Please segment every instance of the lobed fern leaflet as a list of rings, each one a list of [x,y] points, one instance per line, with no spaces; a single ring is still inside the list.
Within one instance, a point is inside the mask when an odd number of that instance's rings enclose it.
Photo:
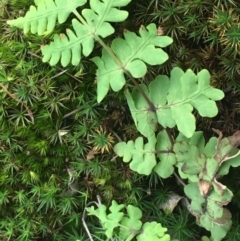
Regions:
[[[43,35],[46,31],[51,32],[54,28],[56,24],[57,19],[59,24],[64,23],[72,12],[75,12],[77,8],[84,5],[88,0],[54,0],[56,1],[50,0],[36,1],[36,7],[32,5],[29,10],[24,17],[20,17],[14,20],[8,20],[7,23],[12,26],[15,26],[22,29],[26,35],[29,31],[34,34]]]

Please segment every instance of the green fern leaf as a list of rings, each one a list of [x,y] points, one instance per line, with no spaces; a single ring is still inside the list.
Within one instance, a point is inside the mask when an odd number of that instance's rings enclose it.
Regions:
[[[138,173],[140,174],[149,175],[156,164],[155,149],[156,140],[155,136],[152,136],[151,140],[149,137],[149,142],[146,144],[143,143],[143,139],[142,137],[138,137],[135,142],[131,141],[125,142],[121,142],[115,145],[114,150],[118,156],[123,157],[123,161],[126,162],[130,162],[131,160],[130,167],[133,171],[139,172]]]
[[[119,226],[119,222],[123,219],[124,215],[124,213],[123,212],[119,212],[124,208],[124,204],[119,204],[115,201],[113,199],[112,204],[109,208],[109,209],[111,212],[111,213],[107,215],[108,221],[103,225],[106,230],[105,233],[108,238],[112,237],[113,235],[113,231],[115,227]]]
[[[157,137],[157,141],[156,150],[159,151],[168,151],[169,149],[169,153],[160,153],[157,155],[160,160],[160,162],[155,166],[154,170],[159,176],[163,178],[167,178],[171,176],[173,174],[174,170],[174,166],[176,163],[176,156],[175,154],[170,152],[172,146],[166,131],[165,130],[158,133]]]
[[[143,229],[142,233],[137,236],[137,241],[170,241],[170,235],[164,233],[167,231],[167,228],[162,227],[162,225],[156,222],[147,222],[143,225]]]
[[[201,216],[200,219],[199,224],[206,229],[211,232],[211,234],[212,240],[216,241],[220,241],[225,237],[227,233],[230,229],[232,224],[231,217],[231,215],[229,215],[229,211],[225,209],[224,208],[225,213],[224,211],[222,218],[218,219],[218,222],[213,222],[213,219],[207,213]],[[221,219],[221,223],[217,223],[220,221]]]
[[[191,138],[187,138],[182,134],[180,132],[176,139],[176,142],[186,142],[193,146],[196,146],[200,152],[204,152],[205,148],[205,139],[202,131],[196,131],[198,132],[194,132],[193,136]],[[215,149],[215,146],[212,148]],[[212,153],[211,157],[213,155]]]
[[[113,199],[112,204],[109,208],[110,212],[110,214],[107,214],[107,209],[105,205],[100,205],[96,210],[92,205],[90,208],[86,208],[87,211],[89,215],[93,215],[99,218],[100,221],[104,229],[106,230],[105,233],[108,238],[111,238],[113,235],[114,228],[118,227],[119,226],[119,222],[123,219],[124,215],[124,213],[123,212],[119,212],[124,208],[124,205],[123,204],[119,204],[114,200]]]
[[[231,220],[232,214],[226,209],[222,207],[227,204],[231,201],[233,194],[229,189],[225,189],[221,196],[214,190],[206,197],[203,197],[200,193],[200,188],[199,183],[189,183],[184,187],[184,191],[187,196],[192,199],[191,204],[191,209],[195,214],[197,218],[200,225],[210,231],[214,240],[219,241],[224,237],[231,226],[232,221]],[[204,206],[207,210],[202,210]],[[203,204],[206,203],[206,205]]]
[[[128,104],[132,114],[133,119],[138,130],[142,135],[146,137],[154,135],[157,125],[157,119],[156,114],[149,110],[148,105],[146,101],[142,96],[140,92],[135,89],[132,93],[131,95],[129,91],[126,91],[126,96]],[[140,86],[148,97],[149,93],[145,85],[140,85]],[[135,99],[140,100],[137,102],[137,106],[135,106],[134,100],[137,100]]]
[[[117,56],[121,63],[117,63],[117,61],[114,61],[111,55],[104,49],[102,53],[102,57],[96,57],[92,59],[98,67],[97,74],[97,99],[99,103],[106,95],[110,87],[115,91],[119,91],[124,85],[126,81],[124,75],[125,72],[129,72],[134,78],[138,78],[142,77],[146,74],[147,70],[146,63],[150,65],[158,65],[163,63],[168,60],[168,55],[161,48],[165,47],[172,43],[172,38],[165,36],[158,36],[157,28],[155,24],[150,24],[145,28],[142,26],[139,31],[140,36],[138,36],[134,33],[129,31],[125,31],[124,34],[125,39],[117,38],[112,42],[111,48],[116,56]]]
[[[173,148],[177,161],[176,167],[177,166],[178,167],[178,171],[181,177],[181,178],[185,179],[187,178],[192,182],[198,182],[199,178],[198,174],[201,173],[204,168],[206,164],[207,160],[206,156],[202,153],[200,153],[198,148],[194,145],[191,145],[187,142],[183,140],[178,140],[174,145],[174,150]]]
[[[194,182],[188,184],[184,187],[184,191],[187,196],[188,197],[192,200],[191,203],[191,210],[198,213],[202,213],[202,207],[205,202],[205,200],[200,193],[200,191],[197,183],[196,182],[192,183]]]
[[[32,5],[29,10],[24,17],[16,18],[18,19],[6,21],[8,24],[23,29],[25,34],[29,32],[29,31],[34,34],[43,35],[46,31],[51,32],[54,28],[56,24],[57,19],[60,24],[64,23],[72,12],[75,12],[78,7],[84,5],[88,0],[54,0],[56,1],[50,0],[44,0],[36,3],[37,7]]]
[[[219,176],[227,175],[229,172],[231,165],[232,167],[236,167],[240,166],[240,157],[239,155],[235,157],[230,159],[231,160],[228,160],[222,164],[218,173]],[[232,155],[237,154],[237,153],[239,150],[234,151],[236,152],[231,153]]]
[[[138,232],[141,228],[142,227],[142,223],[140,219],[142,218],[142,213],[140,209],[131,205],[128,205],[127,208],[127,212],[128,216],[125,216],[121,221],[121,225],[119,235],[121,239],[121,240],[125,240],[131,235]]]
[[[86,208],[86,209],[88,213],[88,215],[93,215],[97,217],[98,217],[98,218],[103,225],[106,221],[107,223],[107,207],[104,205],[100,205],[96,210],[94,206],[92,206],[88,208]]]
[[[225,94],[221,91],[210,86],[210,76],[208,70],[202,70],[196,76],[191,70],[187,70],[185,74],[180,68],[173,68],[170,79],[166,76],[158,75],[155,80],[150,83],[148,93],[146,93],[156,109],[156,117],[159,123],[165,128],[173,128],[176,124],[179,131],[188,138],[193,135],[196,127],[194,114],[192,114],[193,108],[197,109],[200,115],[204,117],[214,117],[218,112],[218,110],[215,101],[223,98]],[[134,94],[131,101],[129,95],[126,95],[128,102],[135,103],[134,107],[132,103],[129,107],[135,120],[135,124],[141,122],[141,117],[140,112],[144,113],[149,108],[145,105],[138,106],[138,102],[142,102],[143,97],[134,98]],[[148,124],[153,126],[157,124],[149,122]],[[139,124],[137,124],[137,128],[139,129]]]
[[[127,5],[131,0],[104,0],[103,2],[98,0],[90,0],[90,5],[91,9],[84,9],[81,17],[78,13],[74,12],[77,17],[79,18],[82,23],[75,19],[72,20],[72,25],[74,32],[68,28],[66,32],[68,35],[62,34],[54,36],[54,41],[50,45],[42,46],[43,62],[50,62],[50,65],[55,65],[59,62],[60,58],[62,66],[67,66],[71,62],[74,66],[78,65],[81,59],[82,52],[84,56],[88,56],[92,52],[94,45],[94,40],[98,39],[100,36],[104,38],[114,33],[114,28],[107,22],[117,22],[124,21],[128,16],[128,12],[126,11],[115,8]]]

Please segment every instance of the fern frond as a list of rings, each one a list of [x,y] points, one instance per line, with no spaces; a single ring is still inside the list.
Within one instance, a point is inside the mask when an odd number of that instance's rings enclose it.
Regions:
[[[8,24],[23,29],[25,34],[29,32],[29,31],[34,34],[43,35],[46,31],[51,32],[54,28],[56,24],[57,19],[60,24],[65,22],[70,14],[75,11],[79,7],[85,4],[88,0],[54,0],[56,1],[50,0],[45,0],[37,2],[36,7],[32,5],[29,10],[24,17],[22,17],[12,20],[7,21]]]
[[[225,94],[221,91],[210,86],[210,73],[206,70],[202,70],[196,76],[191,70],[187,70],[185,73],[179,68],[177,67],[172,70],[170,79],[164,75],[157,76],[155,80],[153,80],[149,86],[149,91],[145,85],[141,85],[143,90],[154,105],[156,109],[156,114],[151,112],[145,99],[134,91],[130,95],[129,91],[126,92],[126,96],[130,110],[136,126],[139,132],[146,137],[154,134],[154,129],[156,125],[156,117],[159,124],[165,128],[167,127],[172,128],[177,125],[179,131],[187,137],[192,137],[196,127],[195,118],[192,112],[194,107],[202,117],[213,117],[217,115],[218,110],[215,101],[223,98]],[[145,123],[144,127],[142,123]]]
[[[104,48],[102,53],[102,57],[97,57],[93,58],[93,62],[98,66],[97,75],[97,93],[98,97],[97,98],[99,102],[105,97],[110,87],[115,91],[119,91],[124,85],[126,81],[123,73],[129,72],[134,78],[141,78],[146,74],[147,70],[146,63],[150,65],[156,65],[164,63],[168,59],[168,55],[161,48],[165,47],[172,43],[172,38],[165,36],[158,36],[158,30],[155,24],[149,24],[146,28],[142,26],[139,31],[140,36],[138,36],[134,33],[129,31],[125,31],[124,35],[125,39],[117,38],[112,42],[111,48],[116,56],[121,61],[120,66]]]
[[[115,8],[127,5],[131,0],[104,0],[103,2],[98,0],[90,0],[90,5],[91,9],[84,9],[82,12],[82,16],[75,11],[74,12],[75,14],[81,22],[75,19],[72,20],[72,25],[75,33],[67,28],[67,36],[64,34],[54,36],[54,41],[49,45],[43,47],[42,50],[43,58],[43,62],[50,61],[50,65],[56,65],[60,59],[63,67],[67,66],[71,60],[72,65],[78,65],[81,59],[81,45],[83,49],[83,55],[88,56],[92,52],[94,45],[94,40],[99,40],[99,36],[104,38],[114,33],[114,29],[109,22],[117,22],[124,21],[128,16],[128,12],[126,11]]]

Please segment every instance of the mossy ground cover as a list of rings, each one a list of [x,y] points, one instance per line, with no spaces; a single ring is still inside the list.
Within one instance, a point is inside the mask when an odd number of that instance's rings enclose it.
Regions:
[[[194,224],[194,219],[180,203],[172,214],[166,214],[159,208],[172,192],[183,195],[181,188],[174,178],[163,180],[153,173],[147,178],[130,170],[128,166],[117,159],[112,147],[121,139],[125,140],[137,137],[137,132],[131,119],[130,112],[125,102],[123,92],[115,93],[111,92],[101,104],[97,104],[96,93],[95,65],[87,59],[77,66],[64,68],[60,66],[52,67],[41,61],[40,46],[48,42],[54,36],[50,34],[39,37],[31,34],[24,35],[22,31],[6,24],[6,20],[23,16],[29,7],[29,0],[1,0],[0,6],[0,130],[0,237],[4,240],[88,240],[81,219],[85,205],[99,194],[104,203],[109,204],[113,198],[123,203],[136,205],[144,211],[144,220],[157,221],[169,230],[171,237],[184,241],[198,240],[205,232]],[[207,136],[212,135],[211,127],[218,128],[228,135],[239,129],[239,42],[239,20],[240,4],[236,1],[181,1],[174,3],[164,1],[132,1],[128,8],[130,12],[129,19],[118,27],[115,36],[122,35],[122,29],[137,30],[141,24],[146,25],[153,22],[157,23],[165,34],[173,38],[174,42],[167,50],[171,59],[164,65],[153,69],[142,79],[142,83],[148,83],[155,73],[168,74],[174,66],[198,71],[205,67],[212,74],[211,83],[225,92],[226,98],[219,103],[219,116],[212,120],[198,118],[198,128],[207,132]],[[233,214],[233,226],[225,240],[239,240],[239,223],[237,214],[239,209],[240,195],[238,188],[239,168],[235,168],[224,180],[233,191],[234,197],[230,208]],[[87,218],[87,223],[96,240],[105,240],[104,232],[99,227],[97,220],[93,218]],[[56,32],[60,33],[63,26],[57,26]]]

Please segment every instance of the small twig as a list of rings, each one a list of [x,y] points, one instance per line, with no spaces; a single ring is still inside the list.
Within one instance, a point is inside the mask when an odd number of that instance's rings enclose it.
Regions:
[[[98,194],[97,197],[98,202],[92,201],[87,204],[86,205],[83,212],[82,218],[82,222],[85,229],[87,233],[90,240],[90,241],[94,241],[90,232],[87,225],[85,220],[86,216],[86,208],[91,205],[94,204],[98,207],[101,205],[101,198]]]
[[[84,107],[80,107],[68,113],[63,116],[63,119],[68,117],[74,114],[83,108]]]
[[[174,173],[173,173],[175,177],[176,177],[180,184],[181,183],[185,188],[186,185],[177,174],[174,170]]]
[[[173,149],[174,144],[174,140],[168,128],[164,129],[166,130],[168,137],[171,143],[172,149]]]
[[[86,211],[86,209],[84,209],[82,218],[82,222],[85,229],[87,233],[90,240],[90,241],[94,241],[91,234],[85,221]]]
[[[67,70],[57,66],[55,66],[57,69],[61,71],[61,73],[59,73],[51,78],[51,79],[55,78],[60,75],[64,73],[67,74],[67,75],[81,83],[83,82],[77,78],[66,71],[69,71]],[[40,56],[30,51],[27,52],[27,53],[37,58],[42,59]]]
[[[101,199],[100,195],[97,195],[98,205],[97,204],[98,208],[101,204],[102,206]]]
[[[67,68],[66,70],[64,70],[61,72],[57,74],[50,78],[53,79],[67,72]]]
[[[117,136],[117,133],[111,130],[111,131],[118,140],[120,142],[122,142],[122,140],[119,136],[118,134]]]

